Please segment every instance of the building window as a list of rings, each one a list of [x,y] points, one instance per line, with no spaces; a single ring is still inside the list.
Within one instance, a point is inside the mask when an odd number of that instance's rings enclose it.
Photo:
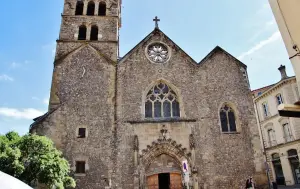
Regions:
[[[296,184],[300,184],[300,175],[299,160],[298,153],[296,149],[292,149],[287,152],[288,154],[288,158],[290,165],[293,175],[295,183]]]
[[[288,123],[284,123],[283,125],[284,137],[286,142],[288,142],[292,141],[293,138],[291,133],[290,128]]]
[[[180,117],[180,107],[178,99],[176,93],[167,85],[161,82],[160,82],[151,89],[148,93],[146,97],[145,108],[145,117],[148,118],[176,118]]]
[[[87,30],[86,26],[83,25],[79,27],[78,41],[79,40],[86,40],[86,36]]]
[[[92,1],[91,0],[88,4],[87,11],[87,15],[91,16],[94,15],[95,15],[95,3]]]
[[[101,16],[106,16],[106,3],[104,2],[100,2],[99,5],[98,15]]]
[[[98,27],[94,25],[94,26],[91,27],[91,33],[90,40],[98,41],[96,40],[98,40]]]
[[[269,113],[268,106],[267,102],[266,102],[262,104],[265,117],[269,116]]]
[[[274,153],[273,155],[272,153],[272,163],[274,168],[276,180],[276,183],[279,185],[285,185],[285,180],[282,168],[280,157],[278,153]]]
[[[258,94],[258,96],[262,95],[262,92],[258,92],[257,96]]]
[[[232,108],[227,105],[224,105],[220,110],[220,118],[221,122],[222,132],[236,132],[237,130],[236,125],[236,121],[235,114]]]
[[[275,146],[277,144],[276,141],[275,134],[275,130],[271,129],[268,129],[267,133],[268,133],[269,146],[272,147],[270,146]]]
[[[77,1],[75,15],[83,15],[84,4],[83,1]]]
[[[78,131],[78,138],[86,138],[86,128],[79,128]]]
[[[281,94],[277,94],[279,95],[276,95],[277,103],[278,105],[283,104],[283,99]]]
[[[76,161],[76,173],[80,174],[84,174],[85,173],[86,163],[85,161]]]

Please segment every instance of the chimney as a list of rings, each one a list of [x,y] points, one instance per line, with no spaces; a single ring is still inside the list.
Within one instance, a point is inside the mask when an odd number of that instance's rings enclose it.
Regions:
[[[277,69],[280,71],[281,75],[281,80],[288,78],[287,74],[286,73],[286,67],[283,65],[282,65]]]

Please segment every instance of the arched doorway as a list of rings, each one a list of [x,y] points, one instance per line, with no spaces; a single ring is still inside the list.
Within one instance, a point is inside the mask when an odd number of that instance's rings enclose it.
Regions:
[[[181,165],[176,159],[166,154],[161,154],[155,158],[150,165],[146,168],[147,186],[148,189],[182,189],[183,184],[182,180]]]

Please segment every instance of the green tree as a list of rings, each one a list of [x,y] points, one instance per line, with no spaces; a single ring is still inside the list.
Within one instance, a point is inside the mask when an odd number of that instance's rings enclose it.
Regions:
[[[0,170],[21,180],[29,185],[34,186],[37,182],[44,184],[50,188],[55,187],[59,189],[70,188],[74,188],[76,184],[75,183],[74,179],[69,176],[70,172],[70,166],[66,159],[62,158],[62,153],[55,148],[53,142],[48,138],[43,136],[33,135],[29,134],[21,137],[15,132],[11,132],[4,135],[0,135]]]

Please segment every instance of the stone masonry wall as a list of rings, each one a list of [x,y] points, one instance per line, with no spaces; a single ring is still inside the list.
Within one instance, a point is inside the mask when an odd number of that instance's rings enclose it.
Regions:
[[[178,92],[182,105],[181,114],[183,119],[197,119],[196,124],[190,124],[190,128],[183,123],[168,123],[170,128],[180,124],[182,128],[189,129],[195,136],[196,146],[195,165],[198,170],[199,183],[208,188],[241,188],[249,175],[257,175],[262,178],[262,183],[264,182],[262,165],[263,161],[260,146],[259,138],[250,91],[241,71],[240,70],[241,64],[236,60],[225,53],[221,50],[218,50],[202,64],[197,65],[162,34],[156,34],[140,44],[128,57],[126,60],[121,60],[118,69],[118,88],[117,103],[118,119],[121,120],[118,126],[119,148],[117,182],[118,188],[132,188],[133,184],[133,175],[135,169],[132,158],[128,159],[127,157],[133,157],[133,139],[134,135],[138,135],[140,144],[148,143],[149,146],[155,137],[153,137],[149,140],[151,136],[155,136],[159,137],[159,130],[151,130],[151,124],[147,123],[141,123],[131,125],[127,123],[133,120],[137,122],[144,120],[143,109],[143,94],[147,93],[146,89],[155,81],[162,80],[174,86]],[[221,134],[219,118],[219,109],[222,104],[227,102],[234,105],[235,110],[238,117],[238,124],[239,132],[235,134]],[[171,47],[171,59],[166,64],[153,64],[145,57],[145,49],[148,44],[159,41]],[[188,137],[177,137],[171,134],[171,138],[184,146],[189,143]],[[140,154],[143,149],[145,145],[140,145]],[[158,123],[158,125],[162,125],[166,123]]]
[[[98,188],[103,188],[107,186],[107,181],[110,176],[110,168],[112,164],[111,159],[111,138],[113,129],[114,109],[115,66],[97,53],[94,49],[89,46],[85,46],[77,52],[69,56],[56,66],[55,71],[57,73],[55,79],[57,83],[57,95],[61,102],[59,108],[50,115],[37,127],[36,132],[40,134],[46,135],[53,139],[56,145],[61,149],[75,172],[75,161],[86,161],[86,175],[75,175],[77,183],[77,188],[87,188],[91,189]],[[78,138],[78,128],[87,128],[87,138],[84,139]]]

